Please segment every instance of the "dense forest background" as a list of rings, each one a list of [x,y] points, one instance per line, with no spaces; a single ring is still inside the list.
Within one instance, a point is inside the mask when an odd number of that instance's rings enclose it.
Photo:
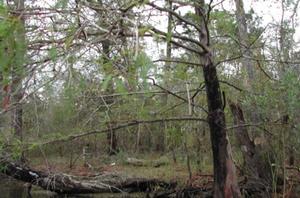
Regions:
[[[143,175],[179,180],[192,185],[197,175],[214,173],[214,197],[241,197],[237,177],[247,177],[248,188],[263,188],[264,193],[286,197],[294,185],[290,171],[299,169],[300,124],[300,70],[299,25],[299,0],[277,0],[244,2],[240,0],[229,1],[179,0],[76,0],[36,1],[14,0],[0,3],[0,98],[2,102],[0,116],[0,151],[8,158],[50,171],[65,171],[80,166],[95,170],[99,165],[109,167],[122,166],[126,163],[140,164],[158,162],[163,166],[156,172],[154,167],[144,166]],[[262,6],[269,6],[272,13],[264,14],[255,11]],[[172,166],[181,167],[181,171],[176,171]]]

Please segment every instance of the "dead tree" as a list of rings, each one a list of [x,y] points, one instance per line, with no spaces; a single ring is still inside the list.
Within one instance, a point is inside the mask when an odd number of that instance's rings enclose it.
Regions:
[[[89,179],[84,178],[76,177],[64,174],[55,174],[46,172],[38,171],[32,169],[20,164],[12,162],[4,157],[0,157],[0,162],[1,170],[0,172],[21,181],[36,185],[46,190],[52,191],[61,194],[75,194],[98,193],[111,193],[134,192],[141,192],[152,191],[157,188],[166,189],[170,189],[175,187],[177,185],[174,183],[169,183],[159,180],[155,179],[135,178],[129,178],[118,175],[104,174],[97,177],[87,178]]]
[[[251,191],[252,190],[258,191],[263,191],[267,194],[271,187],[272,177],[271,172],[272,168],[270,164],[264,157],[262,151],[261,145],[257,145],[250,139],[247,128],[242,126],[245,124],[245,121],[242,109],[238,103],[234,103],[230,100],[229,105],[233,116],[234,124],[241,127],[237,127],[235,130],[235,134],[238,144],[241,149],[243,156],[244,160],[244,164],[243,168],[244,174],[247,178],[247,183],[244,187]]]

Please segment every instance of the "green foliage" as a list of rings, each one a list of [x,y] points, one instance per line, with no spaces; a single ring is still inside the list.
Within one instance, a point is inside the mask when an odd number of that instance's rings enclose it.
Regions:
[[[138,32],[140,36],[142,36],[146,33],[152,28],[150,27],[146,27],[148,26],[139,28]]]
[[[50,61],[45,64],[34,64],[35,73],[29,73],[28,77],[30,86],[25,88],[26,98],[24,104],[24,129],[26,136],[23,141],[36,142],[52,139],[61,139],[71,135],[93,131],[100,131],[107,128],[107,122],[111,121],[115,126],[134,120],[148,120],[187,116],[187,104],[173,95],[168,95],[161,89],[156,86],[152,86],[149,76],[153,78],[157,84],[177,94],[183,98],[187,98],[186,83],[190,83],[191,95],[196,94],[194,90],[203,84],[202,67],[194,65],[173,62],[169,64],[169,68],[165,69],[165,63],[154,64],[151,59],[152,54],[147,54],[147,45],[140,45],[137,52],[131,38],[124,37],[116,30],[120,30],[121,20],[124,30],[130,32],[135,26],[128,18],[135,20],[135,9],[128,10],[128,17],[118,16],[119,12],[115,12],[116,16],[105,15],[111,10],[106,6],[103,12],[99,5],[99,11],[91,10],[88,18],[82,20],[84,29],[88,34],[87,40],[83,42],[78,34],[78,21],[74,14],[73,5],[66,0],[57,0],[55,6],[57,10],[63,9],[67,12],[52,16],[53,23],[58,22],[54,32],[53,28],[45,29],[55,43],[55,35],[64,36],[64,46],[54,43],[47,46],[48,51],[36,50],[30,50],[30,56],[35,61],[36,55],[50,57]],[[247,123],[254,106],[259,113],[259,122],[266,122],[265,127],[275,134],[272,143],[277,144],[280,131],[279,127],[269,126],[268,121],[277,120],[282,114],[289,114],[293,125],[299,128],[300,90],[299,76],[291,71],[286,71],[279,81],[267,79],[261,74],[260,69],[256,68],[257,75],[252,90],[238,92],[226,84],[222,84],[222,88],[225,92],[227,97],[235,100],[241,98]],[[202,135],[198,133],[191,133],[195,128],[186,127],[186,131],[182,131],[182,122],[173,122],[169,123],[143,124],[138,127],[132,126],[121,130],[118,136],[123,151],[133,150],[137,141],[137,131],[139,132],[141,145],[146,152],[154,148],[162,133],[166,134],[166,139],[169,149],[178,148],[180,151],[186,132],[187,136],[188,149],[196,159],[202,152],[205,160],[210,154],[204,152],[208,144],[204,137],[202,148],[194,148],[196,137]],[[212,9],[210,17],[209,32],[211,36],[211,45],[214,63],[233,57],[241,53],[237,37],[237,23],[234,13],[230,11]],[[6,83],[10,80],[12,65],[21,65],[24,60],[25,43],[20,36],[24,28],[19,20],[9,15],[6,9],[2,6],[0,10],[1,19],[0,24],[0,68]],[[261,22],[258,16],[251,9],[247,16],[251,43],[255,42],[251,47],[254,51],[254,57],[260,57],[263,67],[268,73],[275,74],[279,71],[275,64],[264,61],[264,56],[259,54],[265,49],[260,46],[268,44],[256,39],[262,33]],[[217,66],[221,78],[245,90],[244,81],[247,75],[241,65],[241,60],[237,59]],[[199,56],[172,45],[172,58],[177,61],[200,63]],[[184,36],[197,39],[195,28],[173,17],[173,29]],[[122,8],[138,5],[144,6],[147,1],[104,1],[105,6],[112,4],[115,11],[118,5],[122,4]],[[207,109],[205,91],[203,88],[192,101],[197,105]],[[88,142],[96,142],[95,149],[99,149],[98,145],[105,147],[107,141],[104,133],[86,140]],[[200,17],[191,10],[181,17],[199,24]],[[152,32],[155,40],[165,43],[172,39],[173,33],[168,33],[164,39],[158,34]],[[140,24],[139,32],[141,37],[152,31],[148,24]],[[208,115],[199,107],[195,107],[193,116],[204,118]],[[291,144],[300,145],[300,141],[295,129],[291,129],[292,133]],[[189,42],[174,38],[179,43],[194,49],[200,49],[197,45]],[[286,20],[284,27],[288,36],[294,35],[295,31]],[[94,27],[95,23],[106,28],[111,25],[111,32],[105,34]],[[15,142],[14,147],[16,158],[21,152],[22,146],[19,142]],[[65,23],[56,19],[62,17],[69,16],[69,7],[72,18]],[[102,38],[109,43],[109,52],[103,52],[103,42]],[[80,150],[78,144],[83,143],[84,139],[79,139],[74,145]],[[28,147],[33,150],[37,148],[37,142]],[[53,65],[61,70],[48,71]],[[194,127],[200,129],[208,126],[200,124]],[[269,46],[271,53],[278,50]],[[36,78],[38,82],[33,82],[31,74]],[[234,68],[234,72],[228,72],[228,68]],[[32,42],[36,42],[35,37],[31,36]],[[288,44],[294,40],[290,36]],[[35,87],[43,86],[36,91]],[[180,14],[179,8],[174,10]],[[204,165],[211,163],[209,159]],[[90,9],[83,4],[84,9]],[[58,55],[64,57],[58,60]],[[232,119],[226,119],[231,124]],[[29,64],[27,72],[31,69]],[[227,117],[231,112],[226,112]],[[93,5],[97,1],[91,1]],[[273,150],[279,152],[279,148]],[[144,19],[139,22],[144,23]]]
[[[151,68],[153,67],[153,63],[152,61],[146,53],[142,52],[140,53],[139,53],[135,61],[134,66],[138,70],[139,74],[140,79],[141,78],[144,88],[146,89],[147,85],[148,87],[147,78]]]
[[[57,58],[58,53],[57,55],[57,49],[54,47],[50,49],[49,52],[49,56],[51,60],[55,61]]]
[[[116,82],[116,89],[115,89],[117,93],[127,93],[128,91],[126,88],[122,79],[116,79],[115,84]]]
[[[286,105],[286,109],[289,115],[293,117],[291,118],[296,118],[298,113],[300,113],[296,111],[300,109],[299,97],[300,99],[300,91],[299,86],[300,88],[300,83],[299,76],[291,69],[286,72],[285,73],[281,81],[281,83],[279,89],[284,92],[280,92],[285,94],[281,96],[288,102]]]
[[[184,18],[185,18],[192,21],[199,21],[200,19],[198,15],[191,11],[189,11],[185,14]]]
[[[66,38],[65,43],[65,48],[68,49],[70,48],[75,38],[76,34],[75,34],[77,30],[77,24],[71,24],[68,29]]]
[[[4,84],[8,84],[11,70],[14,65],[14,71],[19,75],[23,73],[22,65],[24,62],[24,56],[26,48],[25,44],[25,40],[22,38],[24,33],[24,27],[21,21],[17,18],[9,15],[5,7],[1,6],[0,9],[0,15],[3,19],[0,22],[0,72],[2,73]]]
[[[229,12],[227,11],[213,10],[215,11],[211,13],[211,16],[212,26],[214,26],[214,30],[218,32],[220,34],[224,34],[235,35],[236,29],[235,16]]]
[[[108,90],[107,89],[112,80],[112,75],[110,74],[107,76],[106,77],[103,82],[101,87],[103,91],[104,90]]]
[[[56,5],[55,3],[55,8],[59,9],[60,8],[65,8],[67,5],[69,1],[70,0],[57,0]]]
[[[169,143],[169,146],[172,148],[176,147],[181,145],[183,140],[184,134],[180,128],[181,127],[171,126],[167,128],[167,139]]]

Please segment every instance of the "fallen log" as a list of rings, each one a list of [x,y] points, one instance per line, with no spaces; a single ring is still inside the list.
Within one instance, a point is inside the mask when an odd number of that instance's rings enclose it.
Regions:
[[[161,166],[167,165],[168,163],[167,161],[163,160],[154,160],[150,161],[134,158],[127,158],[126,163],[126,164],[134,166],[144,166],[144,167],[148,166],[152,167],[157,168]]]
[[[175,188],[176,184],[174,183],[168,183],[157,179],[135,178],[125,177],[121,175],[113,174],[105,174],[99,175],[95,177],[78,177],[65,174],[57,174],[38,171],[32,169],[23,165],[9,161],[4,158],[0,158],[0,172],[12,177],[18,180],[32,184],[40,187],[46,190],[52,191],[61,194],[73,194],[96,193],[106,193],[129,192],[149,192],[158,189],[156,188],[166,189],[170,189]]]

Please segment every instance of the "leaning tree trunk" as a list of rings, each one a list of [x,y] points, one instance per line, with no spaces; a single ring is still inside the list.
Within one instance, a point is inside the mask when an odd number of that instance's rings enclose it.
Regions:
[[[244,173],[247,178],[247,184],[243,186],[247,191],[260,192],[264,191],[267,194],[271,187],[272,177],[270,162],[267,161],[263,156],[262,150],[259,145],[257,147],[255,144],[249,137],[247,128],[242,126],[246,123],[245,122],[243,111],[238,103],[234,103],[230,101],[229,104],[233,117],[235,125],[240,126],[235,129],[235,135],[239,145],[243,154],[244,161],[244,165],[243,167]]]
[[[256,164],[257,163],[254,159],[254,156],[256,152],[255,149],[255,145],[254,143],[250,138],[246,127],[239,127],[235,129],[235,135],[240,148],[243,154],[244,162],[244,166],[243,171],[244,171],[246,175],[250,175],[251,177],[258,178],[258,171]],[[233,117],[235,126],[236,125],[244,125],[245,123],[243,112],[239,105],[229,101],[230,110],[231,110]]]
[[[200,55],[200,60],[203,65],[203,73],[205,81],[208,106],[208,119],[210,131],[214,166],[214,179],[213,196],[216,198],[224,198],[235,197],[233,198],[242,197],[238,186],[235,166],[232,159],[231,148],[229,140],[227,134],[224,110],[223,107],[222,95],[220,89],[219,81],[218,79],[216,67],[213,63],[213,58],[212,53],[209,48],[209,39],[209,33],[207,29],[208,25],[207,16],[206,16],[204,7],[205,3],[204,0],[201,0],[201,5],[196,7],[196,13],[200,19],[200,26],[202,31],[198,33],[201,44],[206,47],[202,47],[203,51]]]

